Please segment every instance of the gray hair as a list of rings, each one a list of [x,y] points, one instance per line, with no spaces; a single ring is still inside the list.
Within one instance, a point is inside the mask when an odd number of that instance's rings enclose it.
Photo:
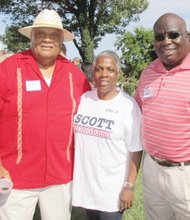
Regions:
[[[114,51],[108,50],[107,50],[100,52],[94,59],[92,65],[92,69],[94,70],[96,64],[98,59],[99,58],[103,56],[109,56],[113,58],[114,58],[114,59],[116,62],[116,66],[118,71],[120,70],[120,66],[121,66],[119,57]]]

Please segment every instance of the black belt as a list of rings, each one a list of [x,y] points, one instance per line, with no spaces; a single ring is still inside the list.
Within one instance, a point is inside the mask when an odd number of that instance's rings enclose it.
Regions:
[[[161,159],[155,157],[150,155],[151,158],[158,164],[162,166],[171,167],[173,167],[186,166],[190,165],[190,161],[180,162],[174,162]]]

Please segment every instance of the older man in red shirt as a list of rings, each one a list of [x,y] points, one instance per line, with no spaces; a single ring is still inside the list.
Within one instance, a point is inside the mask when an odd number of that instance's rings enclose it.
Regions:
[[[0,166],[0,177],[5,177],[13,180],[14,188],[6,200],[0,200],[0,220],[28,220],[32,219],[37,201],[41,211],[41,216],[43,220],[57,220],[70,219],[70,192],[73,168],[73,137],[72,128],[73,116],[77,109],[80,97],[82,93],[90,89],[90,85],[82,72],[73,64],[67,59],[60,55],[60,52],[63,41],[74,40],[74,35],[63,28],[59,15],[53,10],[49,10],[45,9],[39,13],[32,26],[29,26],[19,29],[20,33],[31,39],[31,49],[14,55],[8,58],[0,64],[0,157],[1,161]]]

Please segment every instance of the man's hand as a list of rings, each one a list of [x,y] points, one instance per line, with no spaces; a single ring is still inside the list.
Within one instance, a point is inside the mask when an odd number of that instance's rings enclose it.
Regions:
[[[0,159],[0,178],[6,178],[11,180],[11,179],[10,175],[8,171],[3,165]]]

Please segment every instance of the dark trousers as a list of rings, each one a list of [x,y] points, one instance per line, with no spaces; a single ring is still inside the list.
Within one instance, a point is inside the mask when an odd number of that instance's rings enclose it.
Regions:
[[[86,215],[88,220],[121,220],[122,216],[122,213],[118,212],[107,212],[95,210],[85,209]]]

